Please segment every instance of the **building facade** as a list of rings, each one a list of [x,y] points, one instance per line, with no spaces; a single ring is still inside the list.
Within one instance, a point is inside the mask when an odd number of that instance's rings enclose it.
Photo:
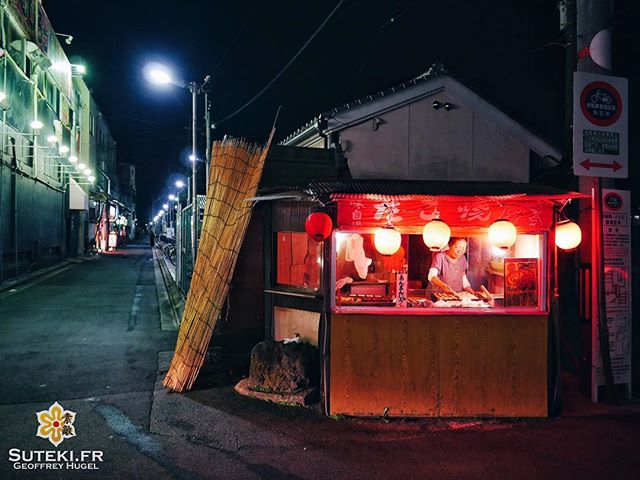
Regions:
[[[0,283],[38,269],[52,265],[70,256],[82,255],[92,248],[98,218],[108,217],[111,179],[116,177],[115,143],[107,125],[82,78],[83,67],[71,64],[40,3],[35,1],[15,0],[2,3],[0,11],[1,40],[0,71],[0,120],[2,124],[0,134]],[[108,234],[108,222],[104,222],[105,234]]]

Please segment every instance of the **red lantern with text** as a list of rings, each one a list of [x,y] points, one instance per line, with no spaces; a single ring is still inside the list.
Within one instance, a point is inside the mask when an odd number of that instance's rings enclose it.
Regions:
[[[332,230],[332,220],[328,214],[321,212],[314,212],[308,216],[305,222],[305,231],[310,238],[317,242],[321,242],[328,238]]]

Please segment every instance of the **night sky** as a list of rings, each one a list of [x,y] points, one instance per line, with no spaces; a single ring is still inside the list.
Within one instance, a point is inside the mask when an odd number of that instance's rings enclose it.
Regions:
[[[454,76],[551,143],[563,146],[564,56],[556,1],[517,0],[435,2],[400,0],[345,0],[336,14],[280,79],[248,109],[216,126],[214,140],[226,134],[265,142],[279,104],[282,108],[275,133],[277,142],[321,112],[416,77],[435,62],[445,63]],[[221,121],[261,90],[287,63],[339,1],[163,1],[124,1],[92,2],[67,0],[42,2],[56,32],[74,35],[73,44],[64,48],[73,63],[85,62],[89,70],[85,79],[107,119],[118,146],[118,160],[138,165],[138,216],[146,222],[153,199],[166,195],[169,175],[188,169],[190,98],[188,92],[179,88],[158,89],[144,80],[143,69],[148,61],[165,62],[184,80],[200,80],[211,73],[212,120]],[[632,176],[638,173],[632,158],[638,153],[635,113],[639,111],[637,98],[640,50],[637,29],[640,19],[640,1],[616,1],[613,60],[615,75],[629,77],[631,95],[630,144]]]

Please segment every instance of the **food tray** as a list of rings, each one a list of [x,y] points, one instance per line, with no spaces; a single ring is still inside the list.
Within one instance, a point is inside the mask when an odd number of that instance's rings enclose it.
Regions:
[[[341,295],[338,299],[338,304],[342,306],[379,306],[383,307],[390,306],[396,306],[393,297],[385,295],[375,295],[355,294],[350,295]]]

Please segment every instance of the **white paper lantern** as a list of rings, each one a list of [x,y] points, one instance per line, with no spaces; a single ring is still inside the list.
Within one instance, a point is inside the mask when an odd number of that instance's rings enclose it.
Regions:
[[[401,235],[392,225],[387,225],[376,230],[374,237],[374,245],[378,252],[384,255],[391,255],[397,252],[401,244]]]
[[[555,243],[558,248],[569,251],[578,247],[581,242],[582,236],[580,227],[575,223],[569,220],[567,220],[557,223],[555,233]]]
[[[515,243],[517,236],[517,231],[515,226],[510,221],[503,219],[496,220],[490,227],[488,234],[490,243],[495,246],[502,249],[508,249]]]
[[[431,251],[440,251],[447,246],[451,235],[450,227],[442,220],[438,219],[434,219],[426,224],[423,228],[423,241]]]

